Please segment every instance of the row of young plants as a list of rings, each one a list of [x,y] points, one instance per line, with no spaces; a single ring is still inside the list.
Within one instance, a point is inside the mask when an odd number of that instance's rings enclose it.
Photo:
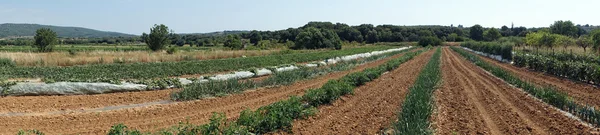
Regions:
[[[505,70],[501,68],[483,61],[482,59],[475,55],[467,52],[463,49],[452,47],[452,49],[478,66],[491,73],[495,76],[514,86],[522,89],[526,92],[543,101],[555,107],[575,115],[584,121],[585,121],[596,126],[600,126],[600,113],[594,106],[583,105],[583,103],[579,103],[572,98],[567,93],[561,92],[552,87],[546,86],[538,86],[533,84],[529,82],[524,81]]]
[[[398,116],[398,121],[394,125],[394,129],[396,134],[416,135],[419,134],[432,134],[432,130],[429,129],[430,125],[429,118],[433,110],[434,105],[432,102],[433,98],[432,97],[433,93],[441,79],[440,62],[441,52],[441,48],[437,48],[435,52],[425,67],[421,71],[413,86],[409,88],[409,94],[406,98],[402,106],[402,109]]]
[[[516,53],[514,57],[514,65],[520,67],[526,67],[532,70],[538,71],[550,74],[561,77],[565,77],[573,80],[580,81],[593,84],[598,84],[600,81],[600,64],[596,62],[577,61],[567,60],[562,60],[556,59],[547,55],[538,55],[532,54]]]
[[[360,64],[361,64],[381,59],[412,50],[412,48],[400,51],[392,52],[356,60],[342,62],[332,65],[324,67],[314,68],[301,67],[300,69],[282,72],[278,72],[261,81],[246,80],[242,81],[237,80],[217,81],[213,81],[205,83],[196,82],[185,86],[182,90],[171,94],[171,99],[175,101],[180,101],[200,99],[208,97],[229,95],[227,94],[243,92],[245,90],[261,87],[283,85],[288,85],[298,81],[308,79],[331,72],[348,70]]]
[[[294,119],[306,118],[316,113],[318,106],[331,103],[344,95],[351,94],[355,88],[375,79],[385,72],[398,68],[402,64],[423,52],[423,50],[407,53],[401,57],[390,61],[377,67],[366,69],[360,72],[349,74],[337,80],[330,80],[320,88],[308,90],[302,97],[293,96],[286,100],[284,100],[265,106],[253,111],[249,109],[243,111],[238,119],[233,121],[227,121],[223,113],[215,113],[208,124],[198,126],[185,123],[181,123],[173,128],[161,131],[155,134],[166,134],[171,135],[175,134],[182,135],[189,135],[202,134],[206,135],[219,134],[262,134],[278,130],[291,131],[292,125]],[[126,134],[130,135],[149,134],[151,133],[143,133],[134,129],[131,129],[122,124],[117,124],[111,128],[109,135],[116,135]]]
[[[499,55],[504,59],[510,61],[512,60],[513,56],[512,52],[513,50],[512,46],[510,43],[490,42],[483,42],[467,41],[469,42],[465,42],[461,43],[461,46],[464,47],[477,51],[489,54],[498,55]]]
[[[24,67],[6,66],[0,67],[0,76],[5,76],[9,78],[44,78],[42,80],[78,82],[119,82],[120,80],[143,79],[163,78],[167,77],[194,74],[201,74],[217,72],[230,71],[240,69],[246,69],[256,67],[263,67],[294,63],[307,62],[321,60],[328,58],[343,56],[353,54],[362,53],[393,48],[393,46],[368,46],[370,47],[349,48],[351,49],[322,51],[307,53],[287,54],[225,59],[203,60],[175,62],[134,63],[132,64],[108,64],[62,67]]]
[[[600,63],[600,57],[597,56],[592,54],[579,54],[575,53],[559,52],[552,53],[548,52],[536,52],[538,53],[532,52],[527,52],[529,55],[540,55],[556,59],[560,61],[572,61],[577,62],[596,63],[596,64]],[[524,52],[522,53],[526,53],[526,52]]]

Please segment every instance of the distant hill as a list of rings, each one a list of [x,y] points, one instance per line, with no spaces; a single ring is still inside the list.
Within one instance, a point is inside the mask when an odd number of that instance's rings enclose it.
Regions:
[[[49,28],[55,32],[56,32],[59,37],[84,37],[88,38],[103,37],[117,37],[121,36],[125,37],[134,36],[136,35],[125,34],[123,33],[113,32],[101,31],[92,29],[77,27],[72,27],[52,26],[48,25],[30,24],[20,24],[6,23],[4,24],[0,24],[0,38],[21,37],[30,37],[35,35],[35,31],[40,28]]]
[[[181,35],[192,35],[209,36],[221,36],[233,34],[249,33],[252,31],[242,30],[233,30],[229,31],[222,31],[206,33],[178,33]]]

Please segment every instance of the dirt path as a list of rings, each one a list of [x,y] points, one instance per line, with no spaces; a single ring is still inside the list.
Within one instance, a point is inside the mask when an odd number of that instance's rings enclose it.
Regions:
[[[55,115],[49,114],[45,115],[27,116],[0,117],[0,134],[14,134],[20,129],[26,128],[31,129],[37,129],[49,134],[105,134],[113,124],[123,123],[130,127],[145,131],[154,131],[173,126],[180,122],[189,122],[195,124],[207,123],[213,112],[225,112],[228,117],[237,117],[241,111],[248,108],[253,109],[287,98],[292,95],[302,95],[307,89],[320,87],[329,80],[339,78],[349,73],[360,71],[368,68],[375,67],[392,59],[402,56],[404,54],[400,54],[392,57],[361,65],[351,70],[331,73],[311,80],[301,81],[292,85],[279,87],[267,88],[261,88],[254,90],[219,98],[206,99],[186,102],[180,102],[169,104],[110,111],[106,112],[86,113],[78,113]],[[107,96],[107,100],[112,99]]]
[[[521,68],[505,63],[500,62],[484,57],[479,56],[487,62],[493,64],[511,72],[520,78],[527,81],[532,82],[538,85],[547,86],[552,86],[556,88],[560,91],[565,92],[576,100],[582,104],[587,104],[595,106],[600,108],[600,88],[596,87],[593,85],[574,81],[560,77],[555,76],[536,71],[531,71],[525,68]]]
[[[435,122],[437,134],[591,134],[591,129],[577,121],[566,116],[560,112],[541,102],[529,96],[521,90],[512,87],[501,80],[492,76],[449,49],[444,47],[442,56],[443,86],[436,93],[437,112]]]
[[[412,86],[421,70],[431,57],[434,51],[430,50],[401,65],[398,69],[386,73],[379,78],[356,89],[354,95],[345,96],[335,102],[331,105],[327,105],[320,107],[317,115],[303,120],[298,120],[293,123],[293,133],[298,134],[375,134],[379,133],[397,119],[396,115],[407,93],[410,86]],[[281,132],[277,134],[287,134]]]

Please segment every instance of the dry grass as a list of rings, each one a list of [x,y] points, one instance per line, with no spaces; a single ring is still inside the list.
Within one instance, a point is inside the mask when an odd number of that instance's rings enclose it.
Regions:
[[[271,54],[281,51],[279,50],[237,50],[233,51],[227,50],[210,50],[205,51],[181,51],[175,54],[168,54],[164,52],[133,51],[129,52],[113,51],[101,51],[79,52],[75,55],[72,55],[67,52],[36,53],[34,52],[0,52],[0,58],[9,58],[15,61],[18,66],[71,66],[78,65],[97,64],[120,63],[152,62],[182,61],[187,60],[203,60],[212,59],[233,58],[245,56],[262,56]]]

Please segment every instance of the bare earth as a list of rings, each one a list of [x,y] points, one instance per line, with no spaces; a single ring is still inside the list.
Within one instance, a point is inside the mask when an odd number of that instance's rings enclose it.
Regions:
[[[400,54],[392,57],[361,65],[349,71],[337,72],[315,78],[315,79],[303,81],[287,86],[268,88],[262,88],[242,93],[224,97],[149,106],[115,110],[105,112],[83,113],[53,114],[44,114],[29,116],[8,116],[0,117],[0,134],[15,134],[20,129],[37,129],[48,134],[106,134],[112,125],[119,123],[123,123],[132,128],[138,129],[142,131],[155,131],[173,126],[180,122],[189,122],[193,124],[202,124],[208,121],[213,112],[224,112],[230,118],[238,117],[239,113],[245,109],[254,109],[278,101],[285,99],[292,95],[300,95],[310,88],[316,88],[321,86],[329,80],[339,78],[347,74],[363,70],[367,68],[375,67],[388,61],[404,55]],[[8,105],[17,104],[17,107],[0,107],[1,112],[7,112],[6,108],[12,108],[12,110],[27,110],[33,108],[27,105],[38,104],[37,107],[46,108],[36,110],[54,110],[55,107],[62,107],[71,109],[76,108],[92,108],[102,106],[119,105],[153,101],[161,100],[168,97],[169,91],[151,91],[149,92],[138,92],[91,95],[68,96],[56,97],[52,96],[40,97],[34,101],[24,100],[17,101],[16,99],[8,100],[1,98],[1,102]],[[57,101],[66,102],[71,105],[63,106]],[[138,100],[128,100],[127,98],[140,99]],[[12,97],[15,98],[27,98],[25,97]]]
[[[436,101],[438,110],[434,117],[435,128],[436,134],[545,134],[593,134],[592,129],[552,108],[548,105],[527,95],[526,93],[507,84],[503,81],[487,73],[448,48],[444,48],[442,58],[443,83],[442,87],[435,92]]]
[[[505,63],[500,62],[490,59],[486,57],[479,57],[484,59],[486,62],[491,63],[502,68],[511,72],[521,79],[529,81],[534,83],[538,85],[547,86],[552,86],[556,88],[560,91],[568,93],[572,97],[578,102],[582,104],[586,104],[595,106],[600,108],[600,88],[593,85],[574,81],[560,77],[558,77],[540,72],[536,71],[531,71],[525,68],[521,68]]]
[[[413,85],[419,73],[424,66],[430,59],[434,51],[430,50],[399,66],[399,68],[384,74],[379,78],[364,85],[356,89],[354,95],[345,96],[335,102],[331,105],[320,106],[317,115],[304,120],[298,120],[293,123],[293,134],[377,134],[381,132],[397,119],[397,114],[408,92],[408,88]],[[284,131],[277,134],[287,134]]]

